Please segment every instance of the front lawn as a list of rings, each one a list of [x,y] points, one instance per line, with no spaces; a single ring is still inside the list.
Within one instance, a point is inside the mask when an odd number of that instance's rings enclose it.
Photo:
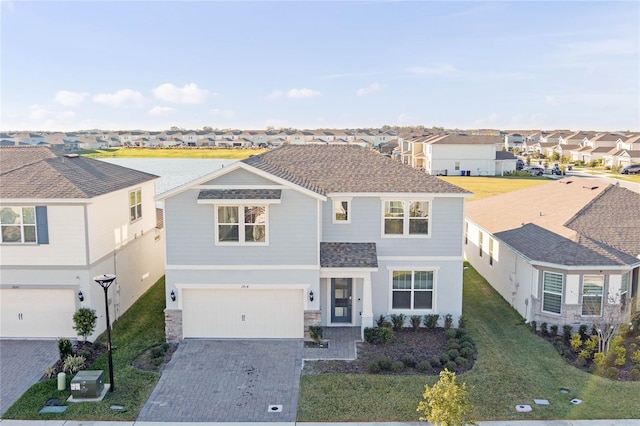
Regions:
[[[519,316],[470,265],[464,272],[464,301],[463,310],[468,323],[468,328],[477,345],[478,358],[472,371],[459,376],[459,381],[471,386],[470,397],[476,409],[475,420],[591,419],[640,418],[640,407],[635,396],[640,394],[640,382],[625,382],[611,381],[579,370],[565,363],[549,343],[532,333]],[[421,399],[425,384],[432,385],[438,378],[433,376],[349,375],[330,374],[326,375],[302,375],[298,412],[298,421],[330,421],[334,422],[353,421],[418,421],[416,407]],[[532,405],[534,411],[527,413],[516,412],[515,406],[520,404]],[[548,399],[550,406],[535,406],[533,399]],[[574,405],[568,401],[574,398],[582,400],[582,404]],[[570,389],[568,394],[560,393],[561,388]]]
[[[473,197],[466,199],[469,201],[476,200],[504,193],[518,190],[550,182],[550,179],[543,177],[526,176],[500,177],[484,177],[440,176],[439,178],[474,193]]]
[[[49,398],[58,398],[63,402],[70,396],[69,385],[72,375],[67,375],[67,391],[57,391],[57,378],[40,382],[33,386],[13,405],[7,411],[2,418],[6,419],[69,420],[103,420],[107,421],[134,420],[145,403],[160,377],[158,373],[139,370],[131,366],[134,359],[147,349],[164,342],[164,277],[156,283],[128,310],[113,324],[112,337],[115,392],[107,392],[103,401],[96,403],[62,403],[69,406],[65,412],[58,414],[39,414],[38,412]],[[108,381],[108,362],[106,352],[89,369],[94,370],[104,370],[105,381]],[[121,411],[111,410],[110,405],[121,405],[126,408]],[[104,344],[107,338],[103,334],[99,340]]]

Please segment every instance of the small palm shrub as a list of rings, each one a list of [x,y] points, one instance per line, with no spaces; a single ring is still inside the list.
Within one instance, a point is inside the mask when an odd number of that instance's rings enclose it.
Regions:
[[[424,316],[424,324],[427,329],[430,330],[437,328],[439,318],[439,314],[429,314]]]
[[[446,314],[444,318],[444,329],[447,330],[451,329],[453,326],[453,318],[451,314]]]
[[[422,321],[422,317],[419,315],[412,315],[410,318],[411,327],[412,327],[415,332],[417,332],[419,329]]]
[[[392,326],[394,331],[401,331],[404,326],[405,321],[406,317],[405,314],[392,314],[391,316],[391,320]]]
[[[66,338],[59,338],[57,341],[57,346],[59,354],[59,359],[64,362],[68,356],[74,355],[73,354],[73,348],[72,344],[70,340]]]
[[[82,369],[85,368],[85,364],[86,360],[83,356],[76,356],[70,355],[65,359],[63,367],[64,371],[71,374],[75,374]]]

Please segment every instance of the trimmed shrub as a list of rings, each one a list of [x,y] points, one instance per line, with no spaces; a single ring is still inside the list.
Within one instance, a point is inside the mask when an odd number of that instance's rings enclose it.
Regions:
[[[382,315],[381,315],[376,319],[376,323],[377,327],[390,327],[393,325],[387,320],[386,316]]]
[[[463,341],[460,345],[460,346],[463,350],[465,348],[474,349],[474,344],[469,341]]]
[[[587,325],[583,324],[582,323],[579,327],[578,333],[583,341],[587,339],[588,337],[587,331],[588,327]]]
[[[452,328],[445,330],[445,336],[449,339],[455,339],[457,334],[455,329],[450,329]]]
[[[365,328],[364,333],[364,337],[366,342],[373,344],[385,344],[390,343],[393,339],[393,333],[391,329],[387,327],[378,327],[374,328]]]
[[[554,339],[558,334],[558,325],[551,325],[549,329],[550,329],[550,334]]]
[[[609,379],[613,380],[617,380],[618,379],[618,375],[619,373],[617,368],[613,367],[609,367],[606,371],[606,377]]]
[[[405,321],[406,317],[405,314],[400,313],[402,314],[392,314],[391,316],[391,320],[392,326],[394,331],[400,331],[404,326]]]
[[[455,362],[458,366],[465,367],[468,365],[468,360],[465,358],[461,356],[455,358]]]
[[[468,359],[470,359],[474,356],[475,352],[474,349],[465,347],[460,350],[460,355]]]
[[[537,322],[535,321],[530,321],[529,323],[529,327],[531,331],[536,332],[537,330]]]
[[[635,364],[640,365],[640,350],[635,350],[631,355],[631,361]]]
[[[383,356],[377,360],[377,362],[381,370],[386,371],[390,370],[391,368],[392,362],[390,358],[386,356]]]
[[[323,330],[322,326],[319,326],[315,325],[313,326],[309,326],[309,332],[310,336],[314,341],[318,342],[322,339],[323,335]]]
[[[449,339],[447,343],[447,349],[460,349],[461,347],[460,343],[455,339]]]
[[[367,367],[367,369],[368,373],[373,374],[379,374],[381,371],[381,369],[378,363],[379,362],[371,362]]]
[[[416,366],[416,360],[414,356],[410,354],[405,354],[401,359],[401,361],[406,367],[413,368]]]
[[[73,346],[71,342],[68,338],[58,338],[57,342],[57,346],[59,355],[59,359],[63,362],[67,359],[66,358],[73,355]]]
[[[634,381],[640,381],[640,369],[637,368],[633,368],[630,372],[630,379]]]
[[[430,330],[437,328],[439,318],[439,314],[429,314],[424,316],[424,324],[427,329]]]
[[[466,327],[467,321],[466,316],[462,315],[460,315],[458,319],[458,328],[461,329],[465,329]]]
[[[573,327],[570,325],[563,325],[563,337],[566,342],[569,342],[573,333]]]
[[[438,358],[432,358],[429,362],[432,367],[436,368],[441,366],[442,365],[440,359]]]
[[[412,315],[410,318],[410,322],[411,326],[416,333],[419,329],[422,321],[422,317],[419,315]]]
[[[548,325],[546,322],[542,322],[544,323],[541,323],[540,328],[541,333],[543,336],[547,336],[548,332]]]
[[[447,355],[449,355],[450,359],[454,359],[460,356],[460,352],[456,349],[451,349],[447,351]]]
[[[439,359],[440,359],[441,364],[446,364],[450,359],[449,355],[445,353],[446,354],[442,354]]]
[[[453,361],[449,361],[445,364],[444,368],[450,371],[455,371],[457,367],[457,364]]]
[[[391,371],[395,373],[399,373],[403,371],[405,366],[403,362],[399,361],[396,361],[392,363],[391,367]]]
[[[447,330],[451,329],[453,326],[453,318],[451,314],[446,314],[444,317],[444,329]]]
[[[429,372],[432,370],[432,366],[430,362],[428,361],[421,361],[417,366],[418,371],[425,373]]]
[[[83,337],[85,343],[88,337],[88,336],[92,334],[95,330],[97,318],[95,310],[87,308],[82,308],[74,313],[73,318],[74,325],[73,327],[75,331],[77,331],[78,335]]]

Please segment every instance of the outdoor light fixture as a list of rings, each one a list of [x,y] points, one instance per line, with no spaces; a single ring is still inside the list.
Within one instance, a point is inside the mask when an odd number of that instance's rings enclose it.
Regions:
[[[312,290],[309,293],[309,299],[312,303],[314,300],[314,294]]]
[[[94,276],[93,280],[99,284],[103,288],[105,297],[105,310],[106,314],[107,336],[108,364],[109,368],[110,388],[110,392],[114,392],[115,387],[114,382],[111,338],[109,314],[108,298],[108,294],[107,294],[109,286],[116,280],[116,276],[112,274],[106,274],[102,275]]]
[[[84,296],[81,290],[80,292],[79,290],[78,294],[78,298],[80,302],[83,302],[84,300]]]
[[[170,294],[170,296],[171,300],[175,302],[176,300],[176,295],[174,291],[172,290]]]

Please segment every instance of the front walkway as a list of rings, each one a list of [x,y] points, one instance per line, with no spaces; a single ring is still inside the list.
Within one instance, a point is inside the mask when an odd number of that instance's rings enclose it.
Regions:
[[[361,340],[361,331],[360,327],[323,327],[323,340],[329,340],[329,348],[304,348],[303,355],[303,360],[353,360],[357,358],[356,346],[356,342]]]

